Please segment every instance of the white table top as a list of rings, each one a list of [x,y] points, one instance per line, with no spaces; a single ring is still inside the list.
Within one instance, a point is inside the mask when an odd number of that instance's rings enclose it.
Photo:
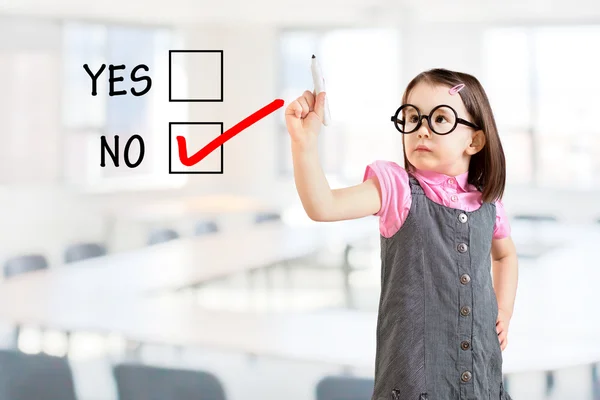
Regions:
[[[130,339],[150,343],[205,347],[301,361],[332,364],[360,369],[373,369],[375,357],[375,334],[377,313],[345,310],[291,314],[254,314],[204,310],[178,302],[160,302],[149,300],[133,302],[122,302],[108,298],[102,302],[81,298],[76,303],[64,297],[50,302],[33,302],[29,299],[18,306],[0,310],[0,317],[19,322],[23,321],[36,322],[56,329],[90,331],[102,333],[119,333]],[[592,363],[600,361],[600,331],[598,318],[588,324],[579,320],[569,321],[577,324],[568,329],[556,329],[555,321],[547,321],[544,325],[524,324],[525,317],[512,322],[508,348],[503,352],[505,373],[555,369]]]
[[[133,340],[189,346],[201,346],[304,361],[329,363],[362,369],[374,367],[376,313],[345,310],[290,314],[256,314],[201,310],[178,300],[165,301],[146,297],[128,297],[112,296],[108,290],[103,297],[75,286],[65,292],[64,286],[51,287],[54,282],[39,275],[37,279],[24,279],[18,284],[11,282],[0,285],[0,304],[9,305],[0,307],[0,318],[22,323],[40,323],[53,328],[69,330],[90,330],[120,333]],[[597,310],[600,294],[597,286],[600,281],[600,265],[593,253],[600,242],[600,230],[590,230],[582,237],[565,242],[565,247],[534,260],[521,263],[516,308],[510,328],[509,344],[504,354],[504,373],[556,369],[600,361],[600,314]],[[148,259],[152,270],[160,273],[162,251],[168,254],[168,245],[153,255],[158,261]],[[235,252],[238,262],[241,255],[252,253],[252,248],[242,244]],[[167,284],[180,284],[179,276],[168,274]],[[277,229],[265,228],[263,234],[256,234],[263,240]],[[189,256],[179,258],[178,263],[190,263]],[[157,286],[161,279],[151,280],[149,287]],[[314,239],[319,241],[329,236],[324,234]],[[285,244],[293,235],[281,242]],[[81,287],[86,288],[86,280]]]

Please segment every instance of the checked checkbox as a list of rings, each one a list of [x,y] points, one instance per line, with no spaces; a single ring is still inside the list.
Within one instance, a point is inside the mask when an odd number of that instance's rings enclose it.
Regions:
[[[181,152],[185,150],[186,155],[192,156],[218,138],[223,134],[223,122],[169,122],[169,174],[223,174],[224,156],[223,144],[221,144],[207,154],[200,160],[192,164],[186,161],[187,157],[182,160],[180,157]],[[178,139],[179,136],[185,138],[185,143]]]

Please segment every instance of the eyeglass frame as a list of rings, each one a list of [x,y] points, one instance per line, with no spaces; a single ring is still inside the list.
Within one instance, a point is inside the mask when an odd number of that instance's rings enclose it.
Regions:
[[[420,109],[414,105],[410,104],[404,104],[399,107],[396,112],[391,118],[391,120],[394,124],[395,128],[402,134],[410,134],[415,132],[419,130],[422,124],[422,119],[425,118],[429,127],[431,131],[438,135],[446,135],[454,131],[459,123],[470,127],[474,129],[479,130],[480,128],[475,124],[459,117],[455,109],[448,105],[444,104],[439,105],[435,107],[430,111],[429,115],[421,115]],[[455,117],[455,122],[454,126],[451,130],[446,133],[437,133],[433,128],[431,124],[429,116],[433,114],[437,109],[442,107],[448,107],[454,113]],[[413,131],[409,132],[403,132],[399,129],[398,124],[405,124],[403,120],[402,122],[397,118],[401,110],[408,106],[414,107],[418,113],[418,122],[416,127]]]

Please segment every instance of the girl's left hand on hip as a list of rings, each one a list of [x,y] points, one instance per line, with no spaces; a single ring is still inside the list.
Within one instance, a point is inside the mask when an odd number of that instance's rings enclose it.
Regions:
[[[498,315],[496,323],[496,329],[502,352],[506,348],[507,344],[508,329],[510,321],[510,317],[503,311],[499,309],[498,311]]]

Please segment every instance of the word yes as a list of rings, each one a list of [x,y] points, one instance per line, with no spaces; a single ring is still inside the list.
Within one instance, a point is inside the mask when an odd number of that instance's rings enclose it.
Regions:
[[[109,70],[109,96],[127,95],[127,90],[115,90],[115,83],[124,81],[123,76],[115,76],[115,71],[126,70],[126,65],[114,65],[110,64],[108,68]],[[131,72],[130,77],[133,82],[137,82],[146,81],[146,86],[143,90],[138,92],[135,88],[131,87],[131,93],[135,96],[142,96],[150,90],[152,83],[150,76],[144,75],[138,77],[136,74],[141,68],[148,73],[149,69],[145,64],[139,64]],[[92,96],[97,96],[97,83],[98,79],[106,68],[106,64],[102,64],[99,70],[94,74],[90,69],[88,64],[84,64],[83,67],[90,77],[92,81]]]

